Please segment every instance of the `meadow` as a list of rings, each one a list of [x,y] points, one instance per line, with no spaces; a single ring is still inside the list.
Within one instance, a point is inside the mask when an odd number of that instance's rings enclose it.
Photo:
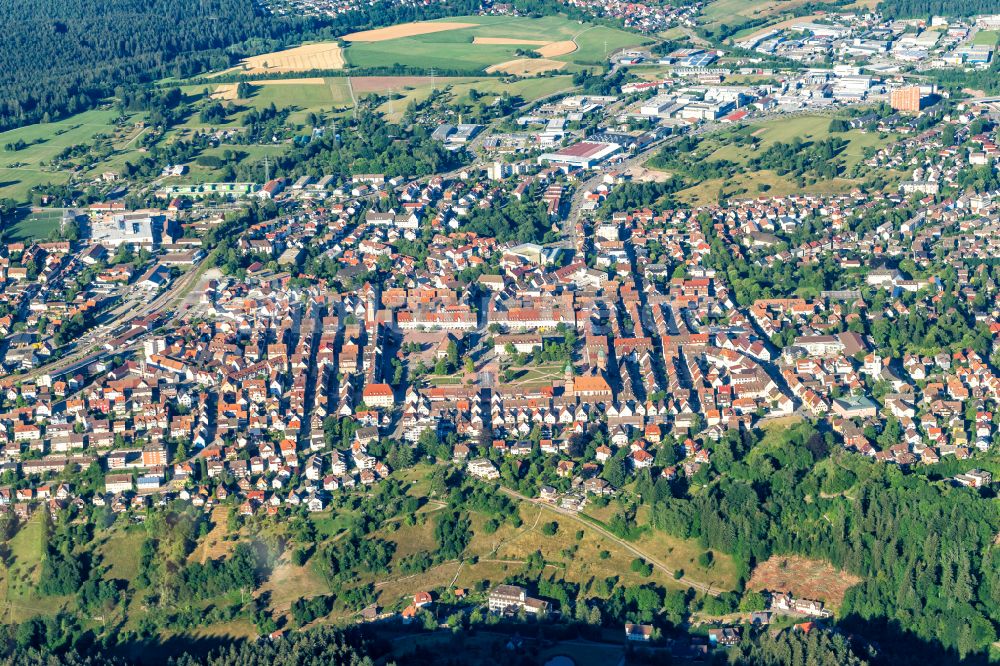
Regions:
[[[809,114],[753,123],[746,127],[728,128],[706,137],[699,151],[706,150],[705,160],[726,160],[747,166],[751,158],[777,142],[790,142],[797,137],[805,142],[820,141],[835,136],[848,142],[839,155],[846,173],[863,159],[865,150],[887,144],[893,137],[882,137],[879,133],[854,130],[833,135],[829,130],[830,116],[819,114]],[[758,196],[765,191],[768,195],[781,196],[796,193],[845,193],[857,186],[859,181],[845,176],[801,184],[791,175],[781,176],[770,170],[754,171],[748,169],[737,173],[733,177],[708,179],[678,193],[677,198],[688,205],[706,205],[716,203],[721,193],[725,196]],[[749,133],[761,140],[756,149],[748,145],[741,146],[731,141],[734,132]]]
[[[104,137],[103,141],[111,151],[125,150],[133,146],[137,137],[143,131],[134,124],[143,117],[137,114],[129,117],[121,126],[114,123],[119,113],[109,108],[88,111],[60,121],[30,125],[0,133],[0,197],[8,197],[17,200],[26,200],[31,187],[48,183],[62,184],[69,180],[72,171],[48,166],[49,162],[67,148],[81,144],[89,144],[98,138]],[[25,147],[18,149],[13,148],[19,143]]]

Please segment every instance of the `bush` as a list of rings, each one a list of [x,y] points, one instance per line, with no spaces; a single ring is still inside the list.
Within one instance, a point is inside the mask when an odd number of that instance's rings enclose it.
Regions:
[[[632,571],[646,577],[650,576],[653,571],[652,565],[639,558],[635,558],[632,562],[630,567]]]
[[[558,530],[558,524],[556,521],[552,521],[544,524],[541,529],[542,533],[546,536],[552,536],[556,534]]]

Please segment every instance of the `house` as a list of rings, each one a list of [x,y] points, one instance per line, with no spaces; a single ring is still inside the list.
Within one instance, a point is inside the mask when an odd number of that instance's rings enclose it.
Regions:
[[[492,463],[486,459],[476,459],[468,462],[466,468],[469,474],[477,478],[488,480],[494,480],[500,478],[500,473]]]
[[[957,485],[974,488],[979,488],[990,485],[992,481],[991,472],[974,469],[964,473],[956,475],[953,479]]]
[[[394,404],[394,396],[393,391],[390,385],[381,383],[375,384],[367,384],[363,390],[363,400],[366,406],[375,407],[391,408]]]
[[[708,636],[711,644],[717,646],[729,646],[736,645],[740,640],[740,635],[739,628],[735,627],[725,627],[721,628],[715,628],[709,629]]]
[[[489,594],[488,599],[488,607],[491,612],[502,612],[512,607],[522,607],[527,597],[525,588],[519,586],[504,584],[496,586]]]
[[[627,641],[648,642],[652,640],[654,629],[653,625],[641,624],[626,623],[625,628],[625,634]]]
[[[124,492],[132,491],[134,487],[133,482],[132,474],[110,474],[105,476],[105,492],[112,494],[118,494]]]
[[[495,587],[488,596],[488,607],[490,611],[499,613],[516,612],[523,609],[527,613],[536,615],[543,614],[548,611],[549,604],[545,601],[527,596],[525,588],[516,585],[502,584]]]

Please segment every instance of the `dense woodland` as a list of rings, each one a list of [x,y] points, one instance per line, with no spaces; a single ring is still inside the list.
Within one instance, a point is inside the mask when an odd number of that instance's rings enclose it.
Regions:
[[[120,88],[166,76],[185,77],[202,71],[229,66],[239,54],[279,45],[283,39],[308,33],[311,22],[263,16],[249,0],[100,0],[38,0],[34,2],[0,0],[0,29],[5,37],[4,49],[0,49],[0,88],[6,92],[0,103],[0,129],[67,116],[91,108]]]
[[[712,448],[712,478],[707,488],[691,495],[677,489],[655,488],[641,494],[652,499],[654,524],[677,536],[699,539],[706,546],[732,554],[745,580],[754,564],[776,554],[800,554],[825,559],[866,579],[849,590],[842,607],[843,624],[877,640],[901,663],[932,654],[942,664],[983,652],[997,639],[994,624],[1000,621],[1000,554],[990,548],[1000,522],[996,504],[974,492],[939,484],[841,452],[831,457],[831,439],[806,422],[752,447],[752,438],[726,437]]]
[[[884,0],[878,4],[878,10],[888,17],[911,18],[928,18],[935,15],[954,16],[971,16],[979,14],[991,14],[1000,12],[1000,1],[996,0]]]

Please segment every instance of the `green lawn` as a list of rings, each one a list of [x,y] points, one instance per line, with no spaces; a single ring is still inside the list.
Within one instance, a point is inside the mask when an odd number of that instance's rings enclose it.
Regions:
[[[1000,36],[1000,31],[983,30],[978,32],[977,32],[973,40],[973,45],[982,45],[995,46],[997,43]]]
[[[41,210],[29,214],[17,221],[11,228],[8,239],[12,241],[25,241],[46,239],[59,227],[62,216],[62,211]]]
[[[106,135],[109,145],[115,150],[123,149],[138,132],[133,123],[139,116],[132,117],[127,124],[119,128],[112,123],[118,113],[110,109],[98,109],[79,114],[70,118],[56,122],[35,124],[0,133],[0,197],[9,197],[22,201],[27,199],[29,191],[33,186],[50,183],[65,183],[70,177],[69,171],[53,169],[45,165],[67,147],[80,144],[89,144],[99,135]],[[20,150],[9,150],[5,147],[20,141],[28,145]]]

